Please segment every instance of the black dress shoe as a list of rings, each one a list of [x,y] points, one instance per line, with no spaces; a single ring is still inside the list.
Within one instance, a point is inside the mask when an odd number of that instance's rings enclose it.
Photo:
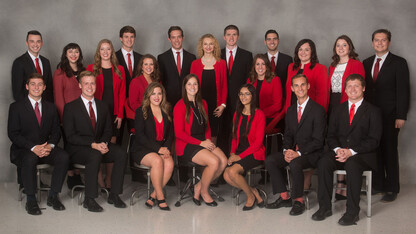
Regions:
[[[162,207],[159,205],[165,203],[167,205],[166,201],[164,199],[162,200],[157,200],[158,205],[160,210],[169,211],[170,211],[170,210],[169,206],[163,207]]]
[[[372,190],[371,195],[375,195],[383,193],[383,191],[381,190],[377,190],[379,189],[372,188]]]
[[[204,202],[207,206],[214,207],[218,206],[218,205],[214,199],[212,202],[207,202],[202,198]]]
[[[332,216],[332,211],[331,209],[327,210],[329,209],[320,208],[319,210],[312,215],[312,219],[316,221],[321,221],[325,219],[327,217]]]
[[[242,210],[244,211],[248,211],[253,209],[256,205],[257,201],[256,203],[256,199],[253,204],[252,203],[252,207],[251,205],[250,207],[245,205]]]
[[[193,203],[194,201],[195,205],[200,206],[201,204],[200,200],[195,198],[194,196],[193,199]]]
[[[111,193],[110,194],[107,201],[110,204],[115,204],[113,205],[117,208],[126,208],[126,204],[120,199],[119,195]]]
[[[292,208],[290,212],[290,215],[294,216],[301,215],[305,210],[305,204],[298,201],[295,201]]]
[[[65,206],[63,205],[59,199],[60,198],[56,195],[54,196],[49,196],[47,200],[47,205],[53,207],[54,210],[59,210],[57,211],[65,210]]]
[[[292,200],[291,198],[284,200],[280,197],[274,202],[266,205],[267,210],[268,209],[277,209],[283,207],[292,207]]]
[[[346,200],[347,198],[347,197],[341,194],[336,193],[335,196],[335,198],[337,201],[342,200]]]
[[[387,203],[392,202],[395,200],[396,200],[397,196],[397,193],[391,192],[386,192],[384,196],[382,197],[381,202]]]
[[[102,212],[103,210],[103,208],[94,200],[96,199],[90,198],[85,198],[84,202],[83,203],[83,207],[88,209],[88,211],[93,212]]]
[[[357,215],[353,215],[346,213],[339,219],[338,223],[341,225],[345,226],[356,225],[356,223],[359,219],[358,213]]]
[[[42,213],[37,203],[37,201],[27,201],[26,204],[25,208],[28,214],[33,215],[38,215],[42,214]]]

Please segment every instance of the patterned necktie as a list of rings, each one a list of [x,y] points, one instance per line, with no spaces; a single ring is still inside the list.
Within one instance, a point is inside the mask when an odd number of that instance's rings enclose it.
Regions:
[[[274,62],[275,56],[272,56],[271,58],[271,62],[272,72],[274,72],[276,67],[275,60]]]

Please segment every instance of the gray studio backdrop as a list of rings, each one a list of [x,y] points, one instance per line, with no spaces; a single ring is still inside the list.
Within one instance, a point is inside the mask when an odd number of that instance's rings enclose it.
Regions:
[[[98,41],[104,38],[112,40],[116,50],[120,48],[118,34],[121,27],[127,24],[135,27],[138,34],[135,49],[141,53],[150,53],[156,56],[169,48],[167,37],[167,31],[170,25],[180,25],[185,31],[184,48],[196,54],[196,45],[200,36],[206,33],[212,33],[219,39],[220,45],[225,46],[222,37],[223,28],[229,24],[236,24],[240,29],[239,46],[254,53],[265,53],[264,34],[267,29],[275,29],[279,32],[281,41],[279,47],[280,51],[293,55],[294,48],[299,39],[310,38],[316,42],[320,62],[326,66],[330,64],[334,41],[341,33],[351,36],[361,60],[373,54],[371,43],[371,33],[377,28],[388,28],[393,33],[391,51],[407,59],[409,64],[411,84],[416,84],[415,70],[416,52],[414,45],[416,22],[416,2],[412,0],[297,0],[268,0],[264,1],[230,0],[210,0],[202,1],[180,0],[117,0],[2,0],[0,4],[0,81],[0,129],[0,181],[15,181],[15,166],[10,163],[9,158],[10,141],[7,136],[7,120],[9,103],[13,102],[11,88],[11,69],[13,60],[26,51],[25,40],[27,31],[35,29],[43,33],[44,45],[40,53],[50,59],[54,73],[64,46],[70,42],[77,42],[83,50],[86,65],[91,63]],[[416,159],[414,152],[416,125],[416,89],[411,87],[411,105],[406,124],[399,137],[399,147],[402,183],[416,183]]]

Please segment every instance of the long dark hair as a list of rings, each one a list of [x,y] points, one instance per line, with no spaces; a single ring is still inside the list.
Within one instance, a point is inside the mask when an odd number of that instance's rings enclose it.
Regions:
[[[140,59],[138,63],[136,71],[137,71],[137,74],[134,74],[133,77],[135,77],[141,75],[142,75],[143,71],[142,68],[144,61],[144,59],[151,59],[153,63],[154,67],[154,69],[151,75],[150,75],[152,82],[159,82],[161,77],[158,63],[156,59],[153,55],[149,54],[144,54]]]
[[[162,93],[162,99],[160,104],[160,108],[163,113],[165,113],[168,118],[169,121],[171,121],[170,110],[170,105],[166,100],[166,92],[163,86],[158,82],[151,82],[147,87],[144,93],[144,95],[142,103],[142,107],[143,117],[145,120],[147,119],[149,114],[148,113],[151,107],[150,106],[150,97],[154,91],[155,88],[160,88]]]
[[[266,55],[262,54],[258,54],[254,57],[253,62],[249,76],[250,80],[251,85],[252,84],[257,80],[258,76],[258,75],[255,69],[257,59],[259,59],[263,60],[266,66],[266,69],[265,76],[264,80],[269,83],[271,82],[275,75],[272,71],[271,64]]]
[[[295,48],[294,57],[294,63],[293,70],[297,70],[301,65],[301,62],[299,58],[298,53],[300,48],[303,44],[308,43],[311,49],[311,57],[310,64],[311,62],[310,69],[312,70],[316,64],[317,63],[319,63],[319,60],[317,55],[315,43],[310,39],[301,39],[303,40],[299,41]]]
[[[331,64],[332,67],[336,67],[338,64],[340,60],[340,58],[338,54],[336,52],[336,43],[337,45],[338,40],[342,39],[346,41],[349,47],[349,55],[348,53],[349,58],[353,59],[358,60],[358,55],[355,51],[355,49],[351,39],[346,35],[340,35],[336,40],[333,47],[333,53],[332,60],[333,60]]]
[[[76,61],[77,69],[78,72],[81,72],[85,70],[85,68],[83,65],[83,58],[82,51],[79,45],[75,43],[68,43],[63,49],[61,57],[61,60],[57,66],[57,68],[59,68],[65,73],[68,78],[72,77],[74,74],[74,72],[70,65],[69,61],[66,55],[68,50],[73,49],[78,49],[79,53],[79,59]]]
[[[196,104],[206,123],[208,122],[208,118],[203,105],[201,92],[200,87],[199,79],[198,79],[197,75],[193,74],[189,74],[184,78],[182,86],[182,98],[186,108],[185,118],[187,123],[189,123],[190,113],[191,111],[190,102],[187,95],[186,88],[185,88],[187,83],[191,78],[195,78],[197,82],[198,86],[198,90],[196,94],[195,99]]]
[[[254,118],[256,109],[257,109],[256,104],[257,103],[256,98],[256,91],[253,85],[249,84],[246,84],[242,85],[239,91],[240,93],[242,88],[247,88],[251,94],[252,98],[250,104],[250,118],[248,124],[248,126],[244,135],[245,137],[250,131],[252,122]],[[244,106],[241,102],[240,97],[237,102],[236,109],[236,116],[233,125],[233,138],[237,138],[237,134],[240,117],[241,117]]]

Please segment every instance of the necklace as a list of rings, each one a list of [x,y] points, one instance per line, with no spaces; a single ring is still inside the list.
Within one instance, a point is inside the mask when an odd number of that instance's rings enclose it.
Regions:
[[[195,105],[193,105],[191,106],[192,110],[193,113],[196,118],[199,125],[203,125],[203,118],[199,110],[199,107],[195,107]],[[195,112],[193,107],[198,108],[199,116],[198,118],[198,116]]]

